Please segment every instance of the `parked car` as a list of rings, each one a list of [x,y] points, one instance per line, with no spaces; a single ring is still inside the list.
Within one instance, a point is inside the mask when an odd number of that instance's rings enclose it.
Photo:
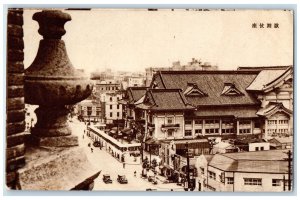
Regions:
[[[159,182],[157,181],[155,176],[148,176],[148,181],[153,183],[155,185]]]
[[[157,191],[157,189],[147,188],[146,191]]]
[[[112,181],[109,174],[104,174],[103,177],[103,182],[107,184],[110,183],[112,183]]]
[[[128,182],[128,181],[125,175],[118,175],[117,181],[122,184],[127,184]]]

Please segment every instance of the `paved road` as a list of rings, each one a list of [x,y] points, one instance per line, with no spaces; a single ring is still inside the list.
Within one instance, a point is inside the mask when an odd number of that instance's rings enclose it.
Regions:
[[[156,189],[158,191],[169,191],[172,189],[175,191],[183,191],[183,188],[173,183],[166,184],[162,183],[164,177],[158,177],[160,181],[155,185],[147,181],[147,179],[142,179],[140,176],[142,168],[140,164],[125,164],[125,169],[123,168],[123,164],[113,157],[107,152],[104,149],[100,151],[100,148],[92,147],[94,152],[91,152],[91,148],[88,147],[88,143],[92,143],[91,139],[85,134],[83,139],[84,130],[86,126],[81,122],[75,119],[74,118],[70,125],[73,131],[73,134],[79,136],[79,145],[84,147],[84,149],[91,163],[92,163],[101,170],[101,174],[99,176],[95,181],[94,190],[101,191],[144,191],[148,188]],[[128,180],[128,184],[121,184],[117,182],[117,178],[118,174],[126,175]],[[102,180],[103,174],[110,174],[112,181],[113,179],[113,184],[105,184]],[[138,172],[137,173],[136,178],[134,175],[134,171]]]

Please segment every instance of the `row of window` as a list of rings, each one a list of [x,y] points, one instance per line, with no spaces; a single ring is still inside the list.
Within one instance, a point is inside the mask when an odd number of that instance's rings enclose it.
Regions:
[[[266,122],[270,125],[277,124],[288,124],[289,120],[268,120],[268,122]]]
[[[117,87],[111,86],[113,87],[105,87],[105,90],[119,90],[119,87],[115,86]],[[104,90],[104,87],[102,87],[101,90]]]
[[[113,105],[110,105],[110,109],[113,109]],[[115,109],[119,109],[120,107],[120,105],[115,106],[118,107]]]
[[[109,116],[112,117],[113,117],[113,112],[110,112]],[[120,118],[120,112],[116,112],[118,118],[119,116]]]
[[[217,128],[214,128],[210,129],[205,129],[205,134],[219,134],[219,129]],[[222,134],[232,134],[234,133],[234,129],[233,128],[229,128],[227,129],[222,129]],[[251,133],[251,129],[240,129],[239,132],[241,134],[249,134]],[[192,130],[185,130],[185,136],[192,136]],[[202,134],[202,129],[195,129],[195,134],[198,134],[196,135]]]
[[[267,133],[270,135],[274,133],[288,133],[288,129],[269,129],[268,128]]]
[[[254,185],[261,186],[262,184],[262,179],[260,178],[244,178],[244,185]],[[277,187],[277,186],[281,186],[281,183],[284,181],[281,179],[272,179],[272,186]],[[216,174],[214,172],[208,171],[209,177],[211,179],[216,180]],[[227,182],[225,183],[230,184],[234,184],[234,178],[232,177],[227,177]],[[201,168],[201,170],[203,169],[203,175],[204,173],[204,169],[205,168]],[[288,182],[286,179],[286,185],[288,184],[287,181]],[[201,172],[202,174],[202,171]]]

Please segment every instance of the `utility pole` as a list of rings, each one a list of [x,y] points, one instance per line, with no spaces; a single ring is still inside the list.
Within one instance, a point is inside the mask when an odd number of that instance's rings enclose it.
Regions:
[[[185,145],[186,149],[187,163],[186,175],[187,177],[187,190],[185,191],[189,191],[190,185],[190,170],[189,155],[188,143],[187,141]]]
[[[290,150],[286,153],[288,156],[288,160],[287,158],[288,164],[288,191],[291,191],[291,186],[292,180],[291,181],[292,168],[292,164],[291,166],[292,162],[292,152]]]

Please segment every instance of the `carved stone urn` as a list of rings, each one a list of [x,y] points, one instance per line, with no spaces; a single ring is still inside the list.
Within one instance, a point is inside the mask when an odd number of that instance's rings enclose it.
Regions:
[[[35,112],[37,116],[37,122],[31,132],[32,140],[40,146],[53,147],[57,147],[78,146],[78,137],[71,135],[71,130],[68,124],[67,119],[69,111],[65,105],[72,105],[83,100],[91,94],[92,88],[92,82],[82,72],[74,68],[68,57],[65,44],[61,38],[66,32],[63,25],[67,22],[71,20],[71,16],[58,10],[44,10],[34,14],[32,19],[39,23],[39,34],[44,37],[40,42],[38,52],[32,64],[25,70],[25,81],[24,85],[25,93],[25,103],[39,105]]]

